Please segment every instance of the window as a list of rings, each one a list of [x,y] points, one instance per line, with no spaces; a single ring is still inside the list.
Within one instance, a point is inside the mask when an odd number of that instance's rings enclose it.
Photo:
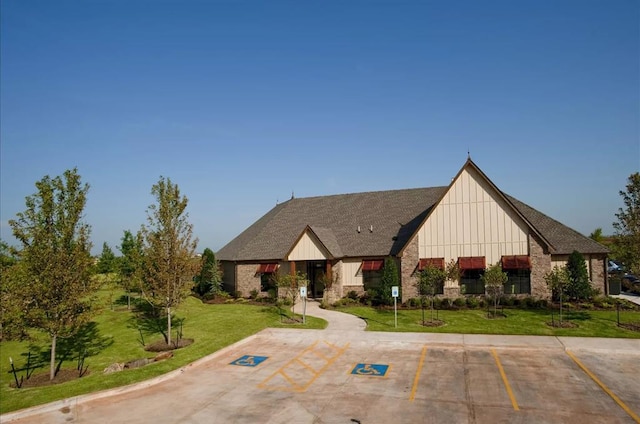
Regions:
[[[272,289],[276,289],[276,284],[273,278],[274,274],[275,273],[271,272],[269,273],[261,273],[260,277],[261,285],[261,291],[263,292],[267,292]]]
[[[508,280],[504,287],[504,294],[531,294],[530,271],[529,269],[511,269],[505,270],[508,276]]]
[[[484,269],[467,269],[462,271],[462,276],[460,280],[461,294],[469,295],[480,294],[485,294],[485,289],[484,284],[480,278],[483,273]]]
[[[364,269],[362,273],[363,277],[363,283],[365,291],[375,288],[379,287],[381,282],[383,272],[381,270],[373,271],[364,271]]]

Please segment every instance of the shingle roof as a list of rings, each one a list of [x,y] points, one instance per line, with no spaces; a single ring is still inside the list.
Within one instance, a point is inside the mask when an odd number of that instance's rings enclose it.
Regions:
[[[308,226],[334,257],[378,257],[398,254],[424,221],[433,206],[442,198],[448,187],[435,187],[346,194],[292,199],[275,207],[216,253],[219,260],[240,261],[283,260],[302,233]],[[512,197],[504,195],[537,232],[551,244],[550,249],[553,254],[569,254],[575,249],[584,254],[600,254],[609,252],[605,247]]]
[[[216,255],[218,259],[238,261],[255,260],[276,260],[283,259],[301,233],[309,226],[332,254],[336,257],[377,257],[397,254],[417,229],[429,207],[439,200],[448,187],[436,187],[372,192],[292,199],[275,207],[220,250]]]

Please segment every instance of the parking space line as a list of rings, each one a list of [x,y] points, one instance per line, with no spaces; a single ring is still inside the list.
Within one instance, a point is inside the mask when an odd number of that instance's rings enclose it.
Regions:
[[[597,376],[590,371],[573,353],[568,350],[566,350],[567,355],[591,378],[594,382],[600,386],[602,390],[606,393],[632,418],[636,421],[636,423],[640,424],[640,417],[636,414],[619,398],[601,381],[599,380]]]
[[[420,375],[421,374],[426,355],[427,351],[427,346],[424,346],[422,350],[421,356],[419,361],[417,370],[414,379],[410,397],[408,401],[413,401],[415,398],[419,381]]]
[[[328,342],[324,341],[325,346],[329,347],[332,351],[332,356],[327,356],[320,351],[321,347],[317,346],[320,341],[316,341],[293,358],[258,385],[259,388],[284,391],[303,392],[341,356],[347,349],[349,345],[348,343],[342,348]],[[325,362],[321,368],[317,370],[303,360],[306,355],[314,356],[317,358],[322,358]],[[299,375],[301,369],[305,370],[312,375],[299,382],[290,377],[287,371]],[[278,376],[284,379],[284,384]]]
[[[514,410],[518,411],[519,407],[508,380],[505,372],[497,354],[495,350],[491,348],[491,352],[494,358],[505,386],[507,393],[511,401]]]

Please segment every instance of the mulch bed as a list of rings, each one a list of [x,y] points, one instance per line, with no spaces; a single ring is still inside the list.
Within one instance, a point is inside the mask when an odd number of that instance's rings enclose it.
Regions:
[[[619,326],[629,330],[634,331],[640,332],[640,323],[620,323]]]
[[[561,321],[563,322],[558,321],[555,321],[551,322],[546,322],[546,325],[556,328],[576,328],[579,326],[578,325],[572,322],[568,321]]]
[[[177,342],[173,342],[169,345],[163,340],[158,341],[149,345],[145,346],[145,350],[151,352],[161,352],[170,351],[181,348],[191,345],[195,339],[183,338]]]
[[[425,320],[424,323],[421,319],[418,323],[419,323],[419,325],[426,327],[439,327],[444,325],[445,323],[444,321],[438,320]]]
[[[52,381],[49,378],[49,371],[37,374],[33,374],[29,379],[24,379],[22,383],[21,388],[41,387],[53,385],[62,383],[80,378],[78,369],[61,369]],[[9,386],[16,389],[17,387],[14,380]],[[83,373],[83,377],[89,374],[89,370]],[[20,379],[20,375],[18,375],[18,379]]]

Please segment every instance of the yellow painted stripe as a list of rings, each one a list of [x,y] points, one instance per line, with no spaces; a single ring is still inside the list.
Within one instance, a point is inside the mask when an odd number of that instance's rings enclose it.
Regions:
[[[505,386],[508,395],[511,401],[514,410],[518,411],[519,407],[510,385],[505,372],[497,354],[495,350],[491,348],[491,352],[494,358]]]
[[[624,411],[636,421],[636,423],[640,424],[640,417],[636,414],[620,399],[584,365],[582,364],[580,360],[569,351],[567,349],[566,353],[594,382],[600,386],[602,390],[610,396]]]
[[[427,347],[425,345],[422,350],[422,353],[414,379],[410,397],[408,401],[413,401],[415,398],[416,393],[419,381],[420,375],[422,371],[423,366],[427,351]]]

